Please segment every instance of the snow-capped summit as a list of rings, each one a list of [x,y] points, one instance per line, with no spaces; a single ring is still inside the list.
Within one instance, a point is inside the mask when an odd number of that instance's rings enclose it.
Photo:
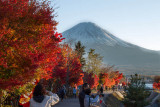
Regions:
[[[63,31],[63,36],[69,38],[70,38],[71,35],[71,38],[77,41],[77,40],[81,40],[82,43],[87,44],[89,43],[87,42],[93,43],[100,42],[101,44],[105,44],[109,46],[113,46],[118,45],[126,47],[130,47],[128,46],[132,45],[128,43],[122,40],[121,40],[113,35],[107,31],[103,29],[97,25],[91,22],[85,22],[81,23],[64,32]]]
[[[66,38],[65,41],[71,43],[73,47],[75,42],[76,43],[77,41],[81,41],[82,45],[84,45],[86,48],[86,52],[88,52],[90,48],[95,49],[96,53],[99,53],[102,57],[103,55],[103,62],[106,64],[115,65],[120,71],[125,73],[126,74],[131,74],[135,73],[149,75],[160,75],[160,55],[158,51],[149,50],[130,43],[124,41],[116,37],[107,31],[103,29],[97,25],[93,23],[89,22],[84,22],[77,25],[62,33],[63,37]]]

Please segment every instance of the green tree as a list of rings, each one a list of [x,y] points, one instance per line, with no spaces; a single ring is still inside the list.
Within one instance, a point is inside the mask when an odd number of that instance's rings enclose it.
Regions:
[[[85,58],[83,56],[85,53],[85,46],[82,45],[80,41],[78,41],[75,45],[75,50],[79,56],[80,57],[80,61],[82,65],[82,68],[86,63]]]
[[[101,72],[102,61],[103,57],[101,56],[100,55],[100,54],[95,53],[95,49],[90,49],[89,53],[88,51],[88,56],[86,66],[86,71],[89,73],[99,74],[100,70]]]
[[[144,79],[139,76],[140,75],[134,74],[136,75],[131,75],[130,83],[128,87],[126,92],[126,96],[124,98],[124,104],[128,106],[126,107],[143,107],[149,104],[148,103],[146,100],[146,98],[147,98],[149,94],[148,93],[145,89],[145,84]]]

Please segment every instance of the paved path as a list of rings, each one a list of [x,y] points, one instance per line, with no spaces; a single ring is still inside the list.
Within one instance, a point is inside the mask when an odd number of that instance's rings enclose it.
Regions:
[[[68,99],[64,99],[62,103],[61,101],[56,105],[53,107],[80,107],[78,98],[74,99],[76,98],[66,98]]]
[[[76,98],[66,98],[68,99],[64,99],[62,103],[61,100],[58,104],[53,107],[80,107],[78,98],[74,99]],[[105,92],[105,96],[106,98],[108,94],[112,92]],[[103,103],[101,106],[102,107],[106,107]]]
[[[56,105],[52,107],[80,107],[78,97],[77,99],[71,98],[69,99],[64,99],[63,102],[60,102]],[[100,107],[106,107],[103,103]]]

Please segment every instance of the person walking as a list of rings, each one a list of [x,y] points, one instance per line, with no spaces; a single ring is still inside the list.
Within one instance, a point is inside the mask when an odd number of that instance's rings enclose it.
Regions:
[[[80,107],[84,107],[84,102],[85,94],[85,90],[89,88],[89,84],[88,83],[84,83],[82,86],[82,90],[79,94],[79,99]]]
[[[40,84],[37,84],[34,90],[33,95],[33,96],[30,100],[30,107],[52,107],[50,106],[54,105],[59,102],[59,98],[57,94],[53,94],[52,92],[48,91],[46,91],[44,87]]]
[[[77,91],[75,87],[73,89],[73,97],[77,98],[76,97],[76,93]]]

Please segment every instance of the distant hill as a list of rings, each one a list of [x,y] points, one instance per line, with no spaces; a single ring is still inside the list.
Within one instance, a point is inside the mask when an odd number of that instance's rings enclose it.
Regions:
[[[95,24],[90,22],[86,22],[78,24],[62,33],[66,40],[64,41],[74,43],[73,46],[75,43],[75,42],[79,41],[83,42],[81,43],[86,46],[86,51],[87,51],[91,48],[96,49],[96,52],[101,54],[102,57],[103,55],[103,62],[106,64],[115,65],[117,69],[118,69],[128,75],[131,74],[135,73],[149,75],[160,75],[160,52],[146,49],[133,44],[129,43],[118,38],[107,31],[103,29]]]

